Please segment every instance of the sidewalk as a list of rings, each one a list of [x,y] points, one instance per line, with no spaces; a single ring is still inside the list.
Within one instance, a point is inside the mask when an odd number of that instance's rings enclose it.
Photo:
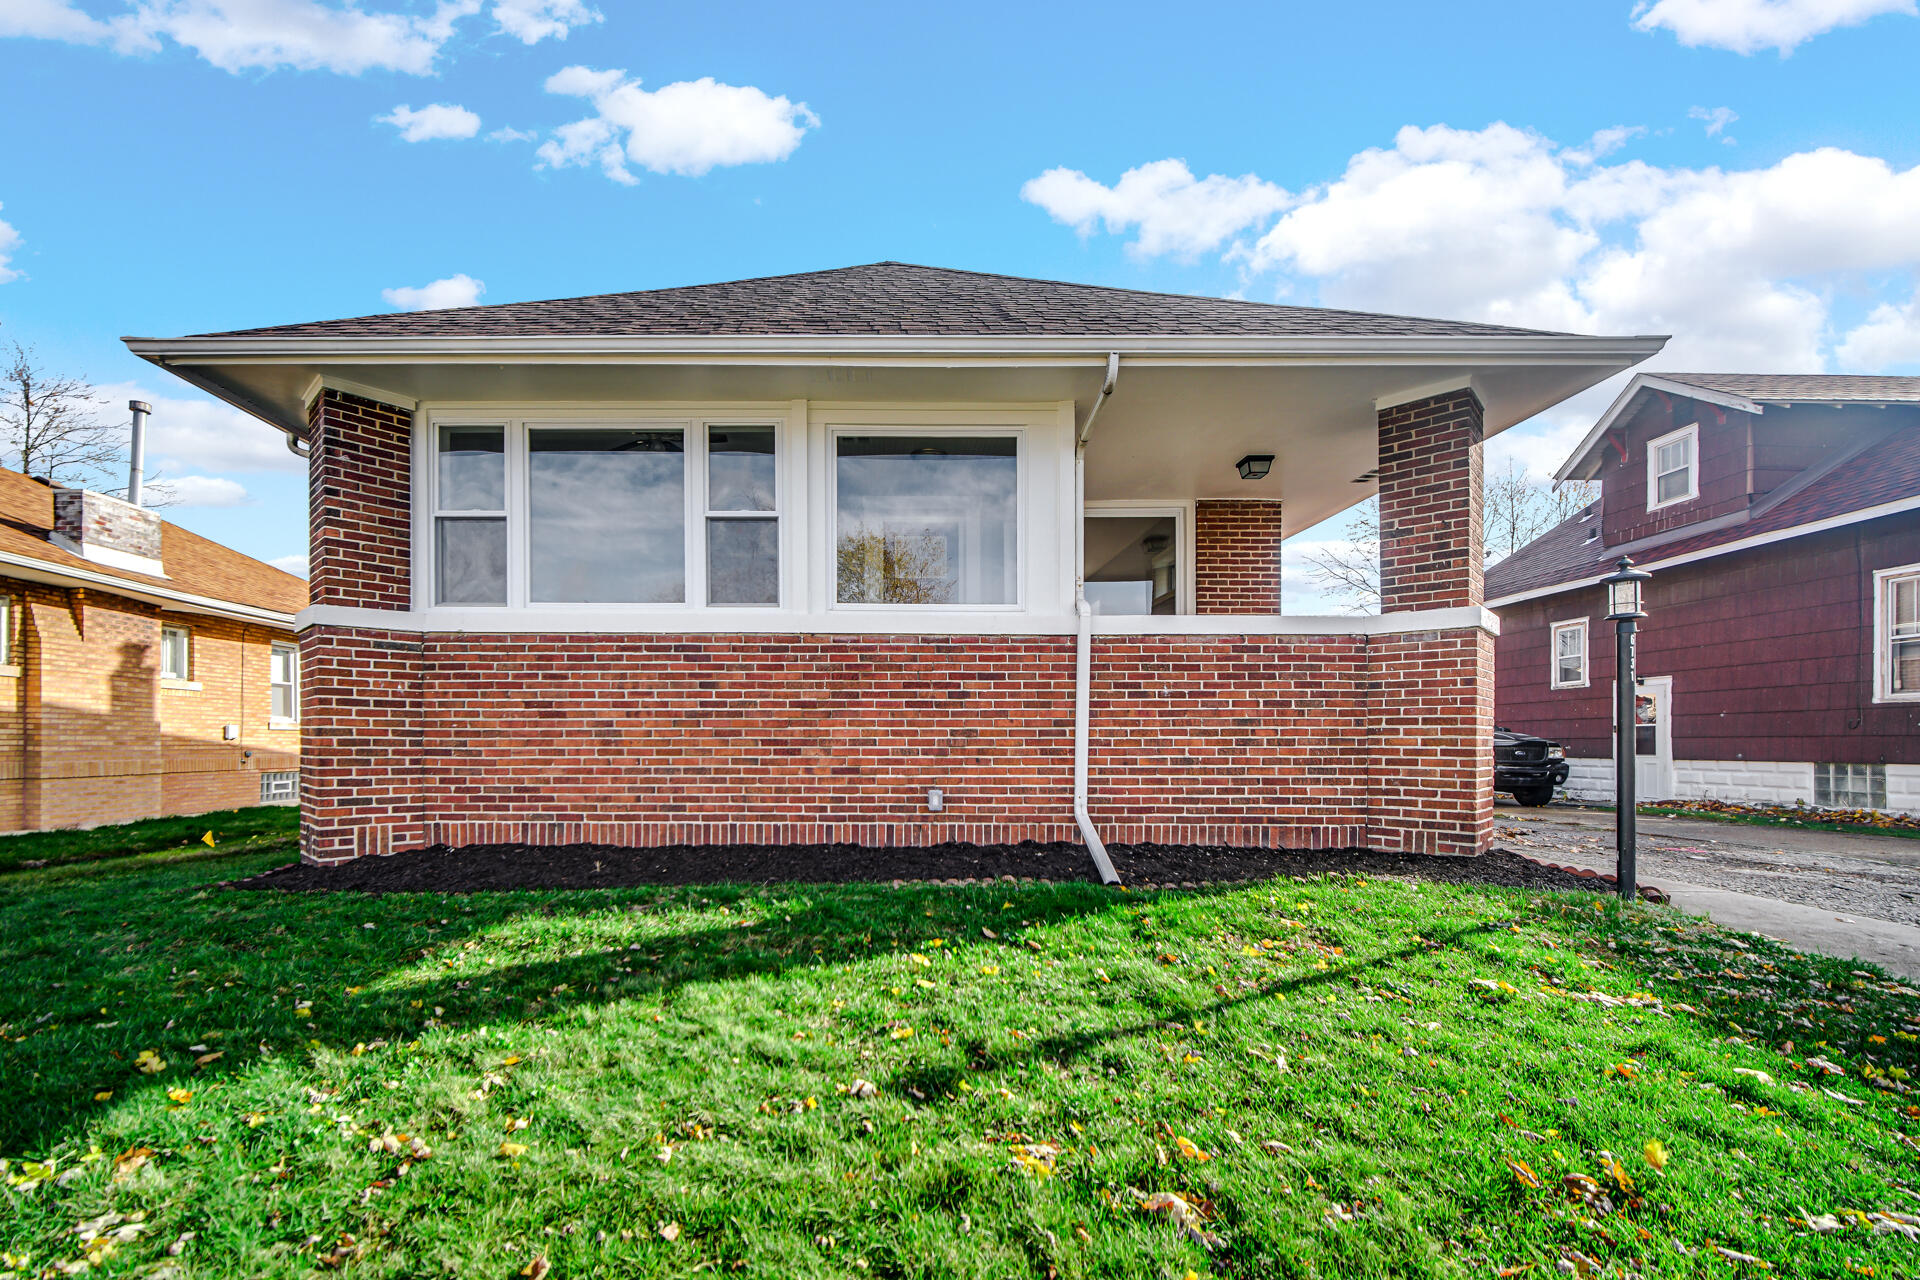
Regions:
[[[1662,878],[1655,882],[1670,895],[1673,906],[1692,914],[1704,915],[1726,928],[1760,933],[1787,943],[1800,950],[1874,963],[1893,975],[1920,982],[1920,927],[1849,915],[1838,915],[1821,908]]]

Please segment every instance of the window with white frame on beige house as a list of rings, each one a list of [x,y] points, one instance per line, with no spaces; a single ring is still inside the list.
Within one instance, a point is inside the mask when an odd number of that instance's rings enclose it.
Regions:
[[[186,627],[168,626],[162,628],[160,652],[160,677],[166,680],[190,681],[192,666],[192,634]]]
[[[1551,653],[1550,688],[1583,688],[1589,685],[1588,666],[1588,621],[1583,618],[1554,623],[1551,629]]]
[[[270,723],[275,727],[287,727],[297,722],[299,714],[299,668],[298,649],[294,644],[276,643],[270,647],[270,699],[269,703]]]
[[[1649,512],[1698,497],[1698,424],[1693,424],[1649,442],[1647,493]]]
[[[1910,565],[1875,573],[1876,597],[1876,701],[1920,701],[1920,565]]]

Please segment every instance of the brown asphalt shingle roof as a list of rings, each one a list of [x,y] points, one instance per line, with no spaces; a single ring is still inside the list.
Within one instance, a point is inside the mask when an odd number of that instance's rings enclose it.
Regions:
[[[68,552],[46,540],[53,523],[52,488],[15,471],[0,469],[0,550],[37,560],[57,569],[80,569],[121,579],[130,585],[171,589],[204,597],[292,614],[308,604],[308,585],[302,579],[168,522],[162,521],[162,563],[167,575],[163,578],[105,565]]]
[[[1690,535],[1684,526],[1659,543],[1634,547],[1631,555],[1636,562],[1652,562],[1805,525],[1920,495],[1920,430],[1904,426],[1834,466],[1831,470],[1750,520]],[[1598,526],[1598,502],[1487,570],[1484,595],[1490,600],[1590,578],[1607,570],[1621,555],[1620,547],[1608,548],[1598,539],[1587,541],[1587,531]]]
[[[1655,370],[1649,376],[1758,401],[1813,402],[1841,403],[1846,402],[1885,403],[1920,402],[1920,376],[1898,376],[1793,374],[1670,373]]]
[[[1472,323],[1138,291],[882,261],[838,269],[692,286],[564,299],[371,316],[232,331],[199,337],[458,337],[856,335],[930,336],[1187,335],[1230,336],[1454,336],[1538,334],[1542,331]]]

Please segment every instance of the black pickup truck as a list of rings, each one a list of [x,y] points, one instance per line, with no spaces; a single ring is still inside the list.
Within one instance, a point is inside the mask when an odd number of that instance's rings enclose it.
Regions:
[[[1569,771],[1563,746],[1539,737],[1508,729],[1496,728],[1494,732],[1494,790],[1509,792],[1520,805],[1540,806],[1551,802],[1555,788],[1565,784]]]

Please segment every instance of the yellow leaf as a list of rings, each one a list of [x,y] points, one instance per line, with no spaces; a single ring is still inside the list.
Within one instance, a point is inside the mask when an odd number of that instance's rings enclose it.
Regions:
[[[1186,1137],[1175,1135],[1174,1142],[1181,1155],[1186,1158],[1200,1162],[1205,1162],[1212,1158],[1209,1154],[1200,1148]]]
[[[109,1090],[95,1092],[93,1100],[97,1102],[103,1102],[111,1099],[113,1092]]]
[[[1000,966],[993,964],[986,964],[981,966],[980,972],[988,976],[992,976],[997,975],[1000,971]]]
[[[900,1040],[912,1037],[915,1033],[911,1026],[900,1026],[892,1029],[889,1033],[889,1038],[893,1040]]]
[[[1662,1143],[1658,1139],[1648,1140],[1643,1149],[1643,1155],[1649,1165],[1657,1170],[1663,1169],[1668,1161],[1668,1154]]]
[[[216,843],[213,832],[210,830],[205,833],[201,839],[203,843],[210,847],[215,847]]]
[[[504,1140],[500,1145],[497,1154],[501,1158],[516,1159],[526,1154],[529,1148],[523,1144]]]
[[[1524,1161],[1508,1157],[1503,1157],[1515,1180],[1525,1186],[1538,1189],[1543,1185],[1538,1177]]]
[[[169,1089],[167,1096],[174,1104],[183,1105],[190,1102],[194,1095],[193,1091],[179,1088]]]

